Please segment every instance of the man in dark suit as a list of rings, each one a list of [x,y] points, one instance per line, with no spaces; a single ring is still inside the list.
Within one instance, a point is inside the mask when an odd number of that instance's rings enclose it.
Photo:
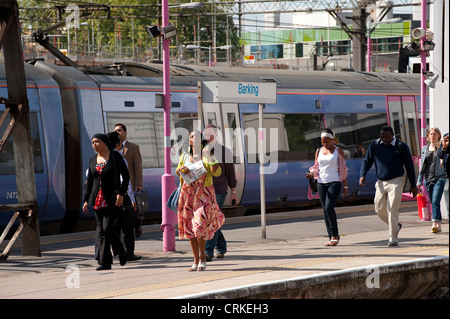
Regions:
[[[124,156],[128,163],[128,168],[130,175],[131,183],[134,193],[143,189],[143,174],[142,159],[140,151],[139,146],[131,142],[127,141],[127,130],[125,124],[117,123],[114,128],[114,129],[119,135],[120,140],[122,144],[122,151]]]
[[[133,192],[139,191],[143,189],[143,172],[142,159],[140,151],[139,146],[131,142],[127,141],[127,129],[125,125],[121,123],[117,123],[114,127],[115,132],[117,132],[119,136],[120,141],[122,145],[122,153],[128,164],[128,169],[130,176],[130,180]],[[135,229],[135,235],[137,239],[142,235],[141,220],[138,218],[136,218]],[[137,208],[136,204],[134,201],[133,204],[136,210]]]

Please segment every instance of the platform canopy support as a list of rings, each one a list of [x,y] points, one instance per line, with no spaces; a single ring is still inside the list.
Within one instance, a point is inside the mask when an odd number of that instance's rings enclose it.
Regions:
[[[36,188],[29,117],[29,107],[26,89],[25,72],[21,42],[18,5],[16,0],[0,0],[0,47],[3,51],[7,84],[8,97],[0,97],[0,103],[5,104],[5,110],[0,118],[0,128],[6,121],[10,121],[0,139],[0,154],[11,135],[12,135],[18,196],[18,204],[8,205],[0,205],[0,213],[3,214],[7,211],[15,211],[8,226],[0,237],[0,244],[6,237],[7,233],[13,226],[15,220],[20,216],[20,224],[5,249],[0,255],[0,260],[6,260],[18,238],[22,237],[22,250],[23,256],[41,256],[40,241]]]

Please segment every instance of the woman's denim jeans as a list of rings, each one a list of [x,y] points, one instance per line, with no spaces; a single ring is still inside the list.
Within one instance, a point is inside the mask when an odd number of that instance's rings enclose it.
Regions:
[[[337,222],[337,218],[336,213],[334,208],[337,200],[341,192],[341,182],[333,182],[329,183],[318,183],[318,191],[321,203],[323,208],[326,226],[328,234],[329,240],[332,237],[336,237],[339,235]]]
[[[441,199],[444,191],[445,185],[445,177],[441,177],[436,183],[429,183],[425,182],[425,185],[427,189],[429,197],[431,201],[432,207],[432,221],[435,222],[441,222],[442,220],[441,209]]]

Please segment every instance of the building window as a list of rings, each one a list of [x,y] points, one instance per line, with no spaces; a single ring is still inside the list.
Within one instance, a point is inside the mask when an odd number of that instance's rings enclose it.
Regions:
[[[256,46],[258,45],[251,46],[251,54],[254,55],[258,55],[258,52],[261,57],[261,59],[266,59],[283,58],[283,45],[281,44],[274,44],[272,45],[266,45]],[[261,50],[260,52],[258,51]]]
[[[295,46],[295,57],[303,57],[304,55],[303,47],[303,43],[296,43]]]

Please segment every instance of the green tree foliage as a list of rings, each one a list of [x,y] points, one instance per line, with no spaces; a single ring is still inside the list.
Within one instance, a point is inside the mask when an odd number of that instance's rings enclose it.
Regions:
[[[149,38],[144,28],[148,25],[161,25],[161,7],[160,0],[57,0],[19,0],[20,16],[24,33],[30,34],[35,30],[44,28],[65,19],[70,14],[64,10],[70,4],[77,4],[80,8],[80,13],[85,8],[94,5],[86,16],[81,18],[82,25],[77,31],[78,52],[82,50],[80,42],[85,46],[87,36],[97,50],[100,45],[103,51],[115,52],[118,46],[139,49],[158,46],[157,40]],[[171,46],[178,46],[193,43],[197,43],[199,28],[203,30],[200,34],[200,45],[205,46],[211,45],[212,34],[207,32],[206,29],[213,30],[212,6],[207,4],[208,0],[196,0],[205,4],[202,8],[190,9],[171,8],[169,21],[177,26],[178,36],[172,40]],[[236,47],[240,44],[232,17],[218,13],[215,20],[216,26],[216,46],[227,45],[227,40]],[[75,43],[75,30],[68,31],[62,27],[53,33],[60,33],[59,43]],[[190,2],[190,0],[170,1],[171,6],[182,3]],[[70,36],[70,40],[66,37]]]

